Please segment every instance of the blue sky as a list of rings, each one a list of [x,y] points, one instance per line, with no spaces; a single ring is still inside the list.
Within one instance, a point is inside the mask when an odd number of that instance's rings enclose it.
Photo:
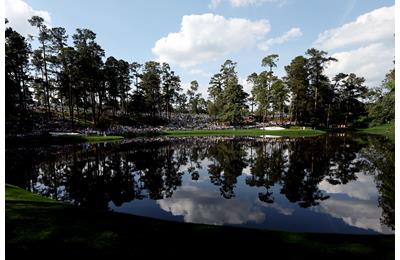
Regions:
[[[74,0],[6,0],[6,16],[14,28],[24,34],[33,32],[25,22],[26,18],[33,14],[42,14],[51,26],[61,26],[66,28],[69,35],[73,34],[76,28],[88,28],[97,33],[97,40],[108,56],[125,59],[130,62],[136,61],[142,63],[149,60],[167,61],[178,74],[185,86],[192,80],[198,80],[203,94],[205,94],[210,76],[218,71],[221,64],[227,59],[236,60],[238,74],[247,91],[251,88],[244,81],[250,73],[261,71],[260,62],[263,57],[272,53],[279,54],[280,58],[276,72],[279,76],[285,76],[284,68],[296,55],[303,55],[308,48],[315,46],[325,50],[331,55],[340,58],[339,62],[326,69],[329,76],[339,72],[354,72],[366,78],[368,86],[373,87],[380,83],[388,69],[393,68],[394,50],[394,0],[339,0],[331,1],[309,0],[159,0],[134,1],[122,0],[117,1],[93,0],[78,1]]]

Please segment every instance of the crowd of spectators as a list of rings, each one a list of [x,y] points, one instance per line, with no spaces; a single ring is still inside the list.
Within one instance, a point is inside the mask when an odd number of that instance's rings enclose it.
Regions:
[[[134,136],[146,134],[153,135],[165,130],[195,130],[204,129],[213,130],[239,128],[261,128],[271,126],[278,126],[287,127],[288,122],[283,123],[283,122],[278,123],[274,122],[264,123],[248,122],[245,124],[238,126],[230,126],[230,125],[218,122],[208,115],[204,114],[173,113],[168,116],[168,118],[164,116],[163,121],[168,123],[163,125],[155,126],[146,125],[142,124],[133,126],[129,125],[112,124],[104,130],[100,130],[93,127],[92,128],[88,122],[85,126],[82,122],[73,124],[68,120],[58,117],[54,117],[50,120],[44,117],[38,117],[34,122],[32,129],[29,131],[23,131],[23,135],[41,135],[51,133],[56,135],[59,133],[71,134],[76,133],[88,135],[111,135]]]

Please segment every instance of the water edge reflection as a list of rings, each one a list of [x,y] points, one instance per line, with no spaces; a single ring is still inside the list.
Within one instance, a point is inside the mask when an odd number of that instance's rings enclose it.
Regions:
[[[120,211],[136,214],[198,223],[243,225],[265,228],[304,231],[356,233],[371,232],[387,233],[394,228],[394,144],[385,142],[381,138],[369,136],[327,135],[323,137],[292,139],[238,138],[178,139],[136,140],[123,144],[99,144],[65,147],[41,152],[36,156],[20,156],[24,152],[32,154],[31,150],[7,151],[7,181],[50,197],[82,206]],[[13,155],[19,155],[18,162]]]

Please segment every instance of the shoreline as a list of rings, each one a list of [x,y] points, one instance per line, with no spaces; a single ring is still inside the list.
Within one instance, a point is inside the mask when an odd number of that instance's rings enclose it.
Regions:
[[[299,137],[313,137],[325,134],[327,132],[320,130],[304,129],[293,128],[295,129],[273,130],[249,129],[221,129],[215,130],[203,129],[195,130],[191,129],[183,130],[153,130],[149,131],[145,130],[141,131],[124,133],[118,133],[110,135],[86,135],[79,133],[63,133],[52,135],[48,134],[38,135],[32,135],[10,136],[6,137],[6,143],[19,144],[59,144],[82,143],[88,142],[91,143],[113,141],[117,141],[131,138],[142,137],[144,138],[149,137],[191,137],[214,136],[240,136],[244,137],[263,136],[294,138]]]
[[[322,135],[327,132],[320,130],[304,129],[306,130],[294,128],[292,129],[288,129],[280,130],[272,130],[250,129],[234,129],[212,130],[205,129],[203,130],[182,130],[164,131],[165,135],[174,137],[179,136],[261,136],[266,135],[284,137],[310,137]]]
[[[132,138],[143,137],[141,138],[154,137],[203,137],[212,136],[251,137],[260,136],[258,137],[285,138],[290,138],[313,137],[320,136],[330,132],[335,132],[337,129],[318,129],[304,128],[294,126],[286,129],[266,130],[258,128],[237,128],[215,129],[178,129],[174,130],[158,128],[141,129],[139,128],[128,132],[112,133],[108,135],[87,135],[77,132],[69,132],[59,133],[55,132],[39,135],[34,135],[6,136],[6,143],[19,144],[62,144],[85,143],[91,143],[117,141]],[[360,133],[380,135],[385,136],[394,142],[395,137],[394,122],[387,124],[373,127],[358,129],[348,129],[347,131]]]
[[[305,233],[267,230],[175,222],[93,209],[81,208],[55,201],[36,194],[31,193],[15,186],[6,184],[6,240],[7,256],[11,258],[17,258],[31,255],[38,252],[42,252],[45,258],[54,256],[53,252],[67,256],[83,256],[104,255],[133,256],[137,255],[139,248],[142,253],[151,254],[151,250],[155,245],[163,251],[170,252],[175,251],[177,244],[183,250],[194,251],[200,243],[206,241],[212,244],[223,242],[228,244],[237,243],[248,246],[258,245],[257,247],[268,245],[272,252],[291,258],[295,254],[302,257],[314,257],[353,256],[365,259],[392,258],[394,253],[394,235],[359,235],[316,233]],[[221,247],[211,247],[204,251],[218,251]]]
[[[379,135],[387,137],[389,140],[394,141],[395,141],[395,125],[394,121],[389,123],[366,128],[358,129],[356,129],[357,132],[369,134]]]

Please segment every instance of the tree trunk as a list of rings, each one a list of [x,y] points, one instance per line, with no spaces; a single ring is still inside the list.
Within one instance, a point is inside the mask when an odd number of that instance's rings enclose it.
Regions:
[[[47,70],[46,53],[44,41],[42,42],[43,54],[44,71],[45,81],[45,87],[46,99],[47,107],[49,118],[50,118],[51,109],[50,104],[50,92],[49,87],[48,74]]]
[[[329,103],[328,107],[328,111],[327,118],[326,127],[329,128],[330,114],[331,103],[330,105]]]
[[[85,127],[87,127],[86,114],[86,106],[87,102],[86,97],[85,95],[84,102],[84,109],[83,107],[84,111],[84,123]]]
[[[97,123],[100,119],[101,115],[103,111],[102,107],[103,97],[103,93],[99,92],[99,100],[97,118]]]
[[[64,100],[65,99],[61,98],[61,104],[62,114],[63,124],[65,122],[64,107]]]
[[[317,106],[317,102],[318,94],[318,90],[316,86],[315,93],[314,108],[314,115],[315,117]]]
[[[74,124],[74,110],[73,106],[72,95],[71,84],[69,84],[69,111],[72,127]]]
[[[97,125],[96,114],[96,107],[95,94],[93,93],[91,93],[91,102],[92,114],[93,126],[96,126]]]
[[[348,99],[346,102],[346,108],[345,123],[346,128],[347,127],[348,117],[349,112],[348,105]]]
[[[22,76],[19,81],[21,82],[21,85],[19,89],[18,88],[19,103],[20,111],[25,111],[24,100],[24,94],[25,84]],[[23,72],[21,68],[21,72],[20,75],[23,75]],[[21,89],[22,87],[22,91]]]
[[[115,118],[116,110],[116,106],[115,108],[117,101],[116,97],[114,97],[114,98],[113,102],[114,100],[113,105],[113,115]]]

